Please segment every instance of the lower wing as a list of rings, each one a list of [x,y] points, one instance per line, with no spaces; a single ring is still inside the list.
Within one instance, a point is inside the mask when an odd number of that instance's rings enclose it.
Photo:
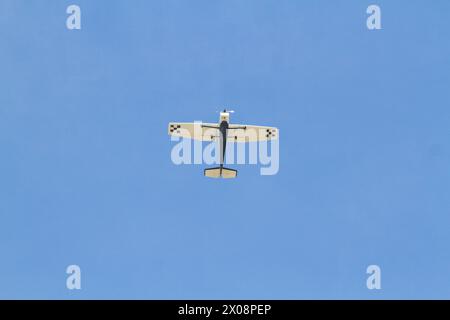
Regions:
[[[227,136],[228,141],[233,142],[247,142],[266,141],[278,139],[279,132],[277,128],[273,127],[260,126],[246,125],[230,125]]]
[[[195,122],[193,123],[169,123],[168,130],[168,134],[172,136],[187,138],[203,141],[212,141],[216,139],[220,135],[217,124]]]

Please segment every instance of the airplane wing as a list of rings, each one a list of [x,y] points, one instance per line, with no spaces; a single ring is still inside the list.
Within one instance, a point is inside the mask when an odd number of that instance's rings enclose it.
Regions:
[[[168,130],[168,134],[172,136],[187,138],[203,141],[212,141],[220,136],[220,132],[219,132],[217,124],[198,122],[199,123],[193,122],[195,123],[169,123]]]
[[[229,126],[227,137],[228,141],[233,142],[248,142],[265,141],[278,139],[278,129],[274,127],[257,126],[249,125],[243,125],[233,124]]]

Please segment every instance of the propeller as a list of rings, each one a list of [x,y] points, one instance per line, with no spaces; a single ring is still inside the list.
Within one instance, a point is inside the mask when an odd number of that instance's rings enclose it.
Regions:
[[[227,110],[225,109],[222,111],[219,112],[233,113],[236,111],[232,110]]]

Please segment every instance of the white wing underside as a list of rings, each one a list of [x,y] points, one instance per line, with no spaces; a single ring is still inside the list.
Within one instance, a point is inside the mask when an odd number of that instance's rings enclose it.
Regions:
[[[211,127],[218,127],[217,124],[207,123],[169,123],[168,132],[169,135],[179,137],[188,138],[196,140],[205,141],[212,141],[219,137],[220,137],[220,131],[216,128],[208,128]]]
[[[168,130],[168,134],[172,136],[187,138],[203,141],[216,141],[220,136],[220,132],[217,124],[209,123],[169,123]],[[232,124],[227,131],[227,141],[232,142],[252,142],[273,140],[278,139],[278,129],[274,127]]]
[[[228,130],[227,139],[231,142],[249,142],[266,141],[278,139],[278,129],[274,127],[247,125],[232,124]]]

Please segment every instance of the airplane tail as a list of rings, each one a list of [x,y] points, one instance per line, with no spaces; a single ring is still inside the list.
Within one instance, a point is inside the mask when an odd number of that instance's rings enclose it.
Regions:
[[[235,178],[237,175],[237,170],[221,167],[216,167],[214,168],[209,168],[204,170],[204,174],[206,177],[217,178],[221,178],[219,177],[226,178]]]

